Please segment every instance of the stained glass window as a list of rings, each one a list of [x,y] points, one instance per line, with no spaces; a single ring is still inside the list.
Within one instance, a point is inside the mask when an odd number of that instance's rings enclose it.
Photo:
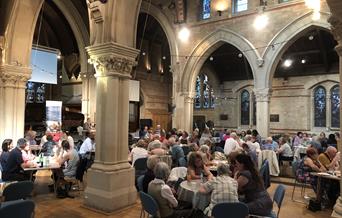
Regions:
[[[210,4],[211,0],[203,0],[203,6],[202,17],[203,19],[207,19],[210,18],[210,9],[211,11]]]
[[[201,80],[199,76],[197,76],[196,83],[196,88],[195,93],[196,91],[195,98],[195,108],[201,108]]]
[[[339,86],[337,85],[331,89],[331,127],[335,127],[339,128],[340,126],[340,101]]]
[[[253,109],[253,125],[256,125],[256,102],[255,95],[256,94],[252,93],[252,97]]]
[[[214,108],[215,106],[214,102],[215,104],[214,98],[215,100],[214,92],[212,88],[209,83],[209,80],[207,76],[208,75],[202,74],[198,76],[197,76],[195,93],[196,91],[195,98],[194,107],[197,109],[203,108],[207,109],[208,108]]]
[[[236,14],[238,12],[244,11],[248,9],[248,0],[235,0],[235,10]]]
[[[322,86],[318,86],[314,91],[314,126],[317,127],[325,127],[326,125],[326,91]]]
[[[248,91],[247,90],[243,90],[241,93],[241,125],[249,125],[250,111],[250,95]]]

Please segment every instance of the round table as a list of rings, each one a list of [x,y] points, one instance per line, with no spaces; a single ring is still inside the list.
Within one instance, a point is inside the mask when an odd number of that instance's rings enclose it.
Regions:
[[[301,154],[306,154],[307,148],[308,147],[300,145],[298,146],[294,146],[294,157],[296,160],[300,160],[301,158]]]
[[[187,202],[191,202],[193,206],[194,209],[199,209],[203,211],[209,204],[210,202],[210,198],[211,198],[210,194],[199,193],[198,191],[202,182],[199,180],[194,180],[190,182],[186,181],[183,181],[180,185],[178,189],[178,200],[181,200]]]

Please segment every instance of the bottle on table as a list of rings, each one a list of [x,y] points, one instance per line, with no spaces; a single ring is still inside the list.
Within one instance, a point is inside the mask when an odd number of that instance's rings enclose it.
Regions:
[[[40,167],[43,167],[43,155],[41,152],[39,159]]]

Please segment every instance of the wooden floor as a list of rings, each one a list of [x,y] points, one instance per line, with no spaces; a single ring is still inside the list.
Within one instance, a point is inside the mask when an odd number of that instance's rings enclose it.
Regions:
[[[123,209],[123,210],[116,212],[109,216],[84,208],[82,204],[83,198],[83,193],[79,194],[79,192],[71,192],[71,195],[77,196],[73,199],[68,198],[64,199],[57,199],[52,193],[48,193],[47,185],[50,181],[48,175],[38,175],[35,184],[35,197],[32,199],[36,202],[35,217],[38,218],[79,218],[83,217],[96,218],[100,218],[104,217],[109,218],[136,218],[140,217],[140,211],[141,207],[138,199],[137,203],[131,207]],[[292,186],[286,186],[286,192],[279,218],[300,218],[304,217],[311,218],[328,218],[331,214],[331,209],[326,209],[315,213],[308,210],[305,204],[294,202],[291,200]],[[277,184],[273,184],[268,190],[272,197]],[[298,188],[295,193],[296,198],[300,199],[300,192]],[[313,195],[313,192],[308,191],[308,196]]]

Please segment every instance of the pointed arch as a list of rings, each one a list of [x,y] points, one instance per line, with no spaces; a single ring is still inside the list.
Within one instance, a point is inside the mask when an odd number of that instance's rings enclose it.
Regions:
[[[260,56],[258,52],[252,44],[245,38],[237,33],[230,30],[224,29],[220,29],[206,36],[200,43],[196,45],[191,53],[187,62],[184,69],[181,81],[182,81],[182,92],[193,92],[195,88],[195,84],[196,78],[206,59],[207,58],[202,58],[208,56],[224,43],[228,43],[234,46],[242,52],[245,56],[251,66],[254,79],[255,77],[255,70],[258,66],[258,60],[260,60]]]

